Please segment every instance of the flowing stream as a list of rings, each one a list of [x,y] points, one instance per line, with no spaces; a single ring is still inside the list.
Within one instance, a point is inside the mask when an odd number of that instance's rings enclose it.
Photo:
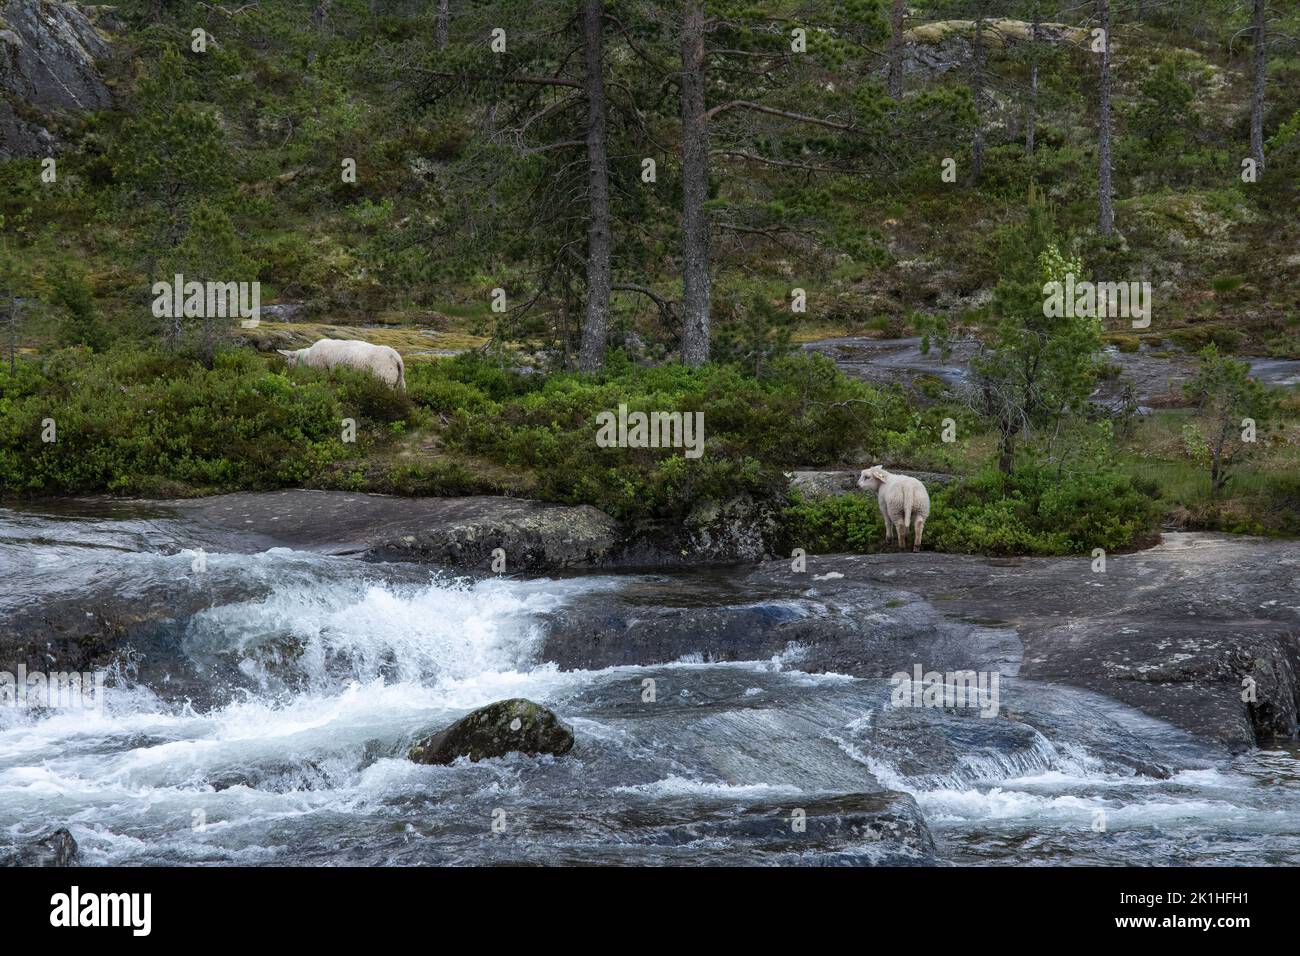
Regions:
[[[495,862],[649,864],[975,863],[1300,864],[1300,764],[1294,751],[1258,750],[1235,758],[1099,694],[1003,675],[999,716],[890,707],[890,681],[802,671],[799,646],[760,659],[717,661],[690,652],[673,662],[566,671],[547,659],[567,608],[594,607],[634,588],[650,613],[655,589],[713,588],[704,571],[665,577],[631,574],[469,580],[415,564],[376,563],[283,549],[250,554],[182,550],[171,519],[78,517],[0,510],[0,618],[93,590],[141,601],[206,587],[210,604],[143,630],[113,662],[102,710],[0,708],[0,849],[65,826],[80,844],[82,864],[474,864]],[[441,767],[415,765],[403,756],[412,741],[493,700],[528,697],[554,709],[575,730],[576,748],[563,758],[517,756]],[[765,613],[785,613],[757,592],[742,598]]]

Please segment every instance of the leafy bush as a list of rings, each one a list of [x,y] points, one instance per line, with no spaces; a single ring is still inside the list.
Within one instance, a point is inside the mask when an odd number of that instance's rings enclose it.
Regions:
[[[171,494],[283,486],[304,482],[347,451],[339,438],[340,404],[328,384],[316,381],[296,382],[268,371],[260,357],[238,352],[219,353],[211,370],[191,358],[154,352],[93,354],[80,347],[54,352],[43,363],[22,362],[14,375],[0,369],[0,491],[23,493],[83,493],[104,491],[141,494]]]
[[[1096,548],[1113,551],[1136,546],[1153,533],[1158,514],[1150,489],[1138,487],[1129,477],[1110,471],[1058,475],[1052,470],[1027,466],[1006,475],[990,471],[936,493],[931,518],[926,527],[926,536],[936,550],[963,553],[1008,554],[1085,554]]]
[[[875,497],[864,494],[850,494],[807,501],[796,496],[793,503],[783,515],[783,551],[799,547],[810,553],[859,552],[874,552],[882,549],[884,528]]]
[[[931,489],[932,509],[924,530],[924,548],[944,552],[994,554],[1085,554],[1098,547],[1111,551],[1137,546],[1153,533],[1157,516],[1152,489],[1141,487],[1128,477],[1110,472],[1057,476],[1054,471],[1024,467],[1006,476],[994,470],[940,489]],[[881,551],[897,547],[886,544],[876,499],[869,495],[851,494],[808,502],[798,500],[783,513],[783,539],[792,547],[804,547],[809,553]]]
[[[819,463],[882,448],[890,429],[905,430],[911,421],[900,397],[845,378],[825,358],[789,355],[769,361],[764,378],[754,379],[735,366],[713,365],[696,370],[673,364],[646,369],[616,357],[602,375],[555,374],[543,380],[501,372],[469,358],[448,362],[420,374],[411,394],[417,401],[451,417],[446,437],[454,447],[504,466],[532,473],[539,496],[563,502],[589,502],[620,518],[681,518],[700,502],[728,500],[740,496],[784,504],[785,480],[780,469],[800,464]],[[703,413],[706,451],[702,458],[686,458],[680,449],[599,447],[596,442],[598,413],[617,412],[621,404],[629,411]]]

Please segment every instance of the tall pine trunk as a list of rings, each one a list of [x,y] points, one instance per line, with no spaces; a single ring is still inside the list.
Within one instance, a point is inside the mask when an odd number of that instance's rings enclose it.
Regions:
[[[20,317],[20,307],[16,296],[10,295],[9,300],[9,362],[11,375],[16,374],[16,357],[18,338],[18,328]]]
[[[436,42],[438,50],[446,50],[449,40],[449,21],[450,17],[449,4],[450,0],[438,0],[436,24]]]
[[[682,81],[681,85],[683,156],[683,314],[682,360],[686,365],[697,366],[708,362],[710,342],[710,282],[709,269],[710,221],[705,205],[708,198],[709,163],[709,132],[705,104],[705,16],[703,0],[684,0],[682,36]]]
[[[584,91],[587,103],[588,202],[589,212],[586,277],[586,313],[583,325],[579,364],[582,371],[596,371],[603,367],[609,324],[611,285],[611,219],[607,141],[607,108],[603,75],[603,0],[583,0],[582,25],[584,52]]]
[[[984,45],[983,38],[984,15],[982,2],[976,14],[974,41],[972,55],[972,71],[971,86],[972,102],[975,114],[975,128],[972,143],[972,167],[970,181],[972,185],[978,184],[982,174],[984,146]]]
[[[1031,44],[1031,69],[1029,101],[1026,122],[1026,154],[1030,157],[1034,155],[1038,101],[1039,69],[1039,38],[1041,17],[1038,4],[1034,5],[1033,16],[1030,38]]]
[[[906,11],[905,0],[892,0],[891,17],[891,37],[889,55],[888,91],[890,97],[896,100],[901,97],[903,89],[903,25]]]
[[[1099,234],[1107,238],[1113,234],[1114,222],[1111,147],[1112,118],[1111,113],[1111,77],[1110,73],[1111,27],[1109,0],[1098,0],[1099,24],[1103,33],[1103,47],[1102,52],[1099,97],[1099,129],[1098,134],[1099,174]]]
[[[1255,162],[1258,171],[1263,171],[1265,163],[1263,133],[1264,98],[1265,90],[1267,57],[1266,38],[1266,0],[1253,0],[1254,74],[1251,108],[1250,145],[1251,156]]]

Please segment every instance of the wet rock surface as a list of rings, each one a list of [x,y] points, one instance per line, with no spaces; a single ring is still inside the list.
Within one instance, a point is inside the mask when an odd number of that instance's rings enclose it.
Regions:
[[[1105,573],[1093,573],[1090,558],[993,559],[939,554],[810,556],[806,574],[793,572],[788,561],[770,561],[755,569],[721,569],[689,579],[643,579],[614,595],[580,600],[554,616],[546,645],[546,657],[566,667],[599,667],[680,659],[737,660],[776,656],[802,670],[884,678],[917,665],[946,671],[970,668],[1071,685],[1099,692],[1237,752],[1268,741],[1296,738],[1300,639],[1300,543],[1198,534],[1169,534],[1160,547],[1129,555],[1110,555]]]
[[[532,756],[543,754],[562,756],[572,749],[574,742],[573,732],[550,710],[529,700],[518,698],[494,703],[475,710],[449,727],[421,740],[411,747],[408,756],[413,762],[427,764],[449,764],[462,757],[474,761],[520,753]]]
[[[0,866],[47,867],[66,867],[76,865],[79,845],[67,829],[59,829],[47,835],[29,841],[7,851],[0,850]]]
[[[303,490],[232,494],[188,501],[158,502],[160,506],[182,515],[215,544],[258,550],[275,545],[334,554],[357,554],[384,560],[409,560],[490,572],[495,548],[504,550],[507,571],[544,570],[599,564],[611,554],[617,542],[618,526],[612,519],[594,507],[554,505],[530,500],[487,496],[456,498],[402,498],[380,495]]]
[[[1170,535],[1159,549],[1109,557],[1105,574],[1093,574],[1090,558],[1001,560],[933,554],[811,556],[802,574],[785,561],[658,570],[463,576],[420,562],[357,561],[366,551],[273,547],[275,539],[166,508],[111,504],[115,519],[83,502],[78,516],[4,512],[0,527],[0,622],[10,639],[41,642],[48,669],[66,652],[49,640],[49,607],[67,606],[65,620],[111,606],[125,623],[95,647],[115,660],[104,714],[0,713],[0,834],[0,855],[9,856],[32,835],[70,828],[82,865],[315,863],[896,864],[951,862],[1300,862],[1300,778],[1294,755],[1297,544],[1213,535]],[[454,728],[487,702],[533,706],[553,715],[555,736],[531,745],[509,712],[483,725],[485,745],[445,746],[450,762],[414,763],[407,754],[433,728]],[[982,674],[983,699],[922,704],[895,696],[915,671]],[[220,825],[199,835],[175,822],[197,808]],[[104,802],[105,787],[127,787],[148,799]],[[1098,812],[1110,821],[1102,837],[1090,829]]]
[[[1064,683],[1097,691],[1238,752],[1275,737],[1295,738],[1297,699],[1300,695],[1296,664],[1300,649],[1300,602],[1295,597],[1300,579],[1300,543],[1203,534],[1167,534],[1161,546],[1134,554],[1109,556],[1105,573],[1092,572],[1090,558],[1032,558],[1000,560],[950,555],[828,556],[809,560],[809,575],[844,575],[817,582],[820,593],[835,596],[864,583],[893,584],[922,598],[945,614],[1011,629],[1023,646],[1019,677]],[[788,579],[787,571],[769,563],[748,579],[754,585]]]

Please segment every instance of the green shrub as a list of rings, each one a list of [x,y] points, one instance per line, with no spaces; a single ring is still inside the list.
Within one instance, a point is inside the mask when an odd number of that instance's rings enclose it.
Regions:
[[[784,505],[786,481],[781,471],[797,465],[853,460],[882,451],[892,435],[906,433],[914,424],[901,397],[843,377],[826,358],[793,354],[768,361],[762,378],[751,377],[735,365],[712,365],[696,369],[671,364],[646,369],[616,356],[600,376],[564,373],[523,381],[473,360],[456,360],[422,374],[412,393],[417,400],[450,416],[446,436],[451,446],[507,467],[532,473],[539,496],[559,501],[593,503],[619,518],[680,519],[699,503],[745,496]],[[706,450],[702,459],[685,458],[681,449],[602,448],[596,444],[597,414],[617,411],[622,404],[630,411],[703,412]],[[451,407],[463,395],[472,401]]]
[[[1135,546],[1153,534],[1158,513],[1148,489],[1139,488],[1129,477],[1107,470],[1058,476],[1054,470],[1025,466],[1006,476],[993,470],[940,490],[933,498],[932,515],[926,527],[927,538],[936,550],[963,553],[1006,554],[1085,554],[1096,548],[1113,551]]]
[[[1140,545],[1154,532],[1157,515],[1152,489],[1116,473],[1108,472],[1057,476],[1054,471],[1024,467],[1009,476],[993,471],[931,491],[932,509],[924,531],[924,549],[946,552],[1015,555],[1089,554],[1095,547],[1113,551]],[[845,552],[874,552],[897,548],[896,543],[885,545],[883,524],[874,495],[850,494],[808,502],[797,499],[783,514],[783,546],[804,548],[810,553]]]
[[[92,354],[80,347],[52,353],[42,363],[22,362],[15,375],[0,369],[0,491],[15,493],[90,493],[173,494],[302,484],[347,451],[340,438],[341,409],[328,383],[296,382],[268,371],[261,357],[241,352],[219,353],[211,370],[191,358],[158,352]],[[54,442],[43,441],[52,422]]]
[[[793,548],[803,548],[807,553],[872,552],[882,550],[884,528],[875,497],[864,494],[848,494],[833,497],[806,501],[796,496],[793,503],[783,514],[782,551],[788,552]]]

